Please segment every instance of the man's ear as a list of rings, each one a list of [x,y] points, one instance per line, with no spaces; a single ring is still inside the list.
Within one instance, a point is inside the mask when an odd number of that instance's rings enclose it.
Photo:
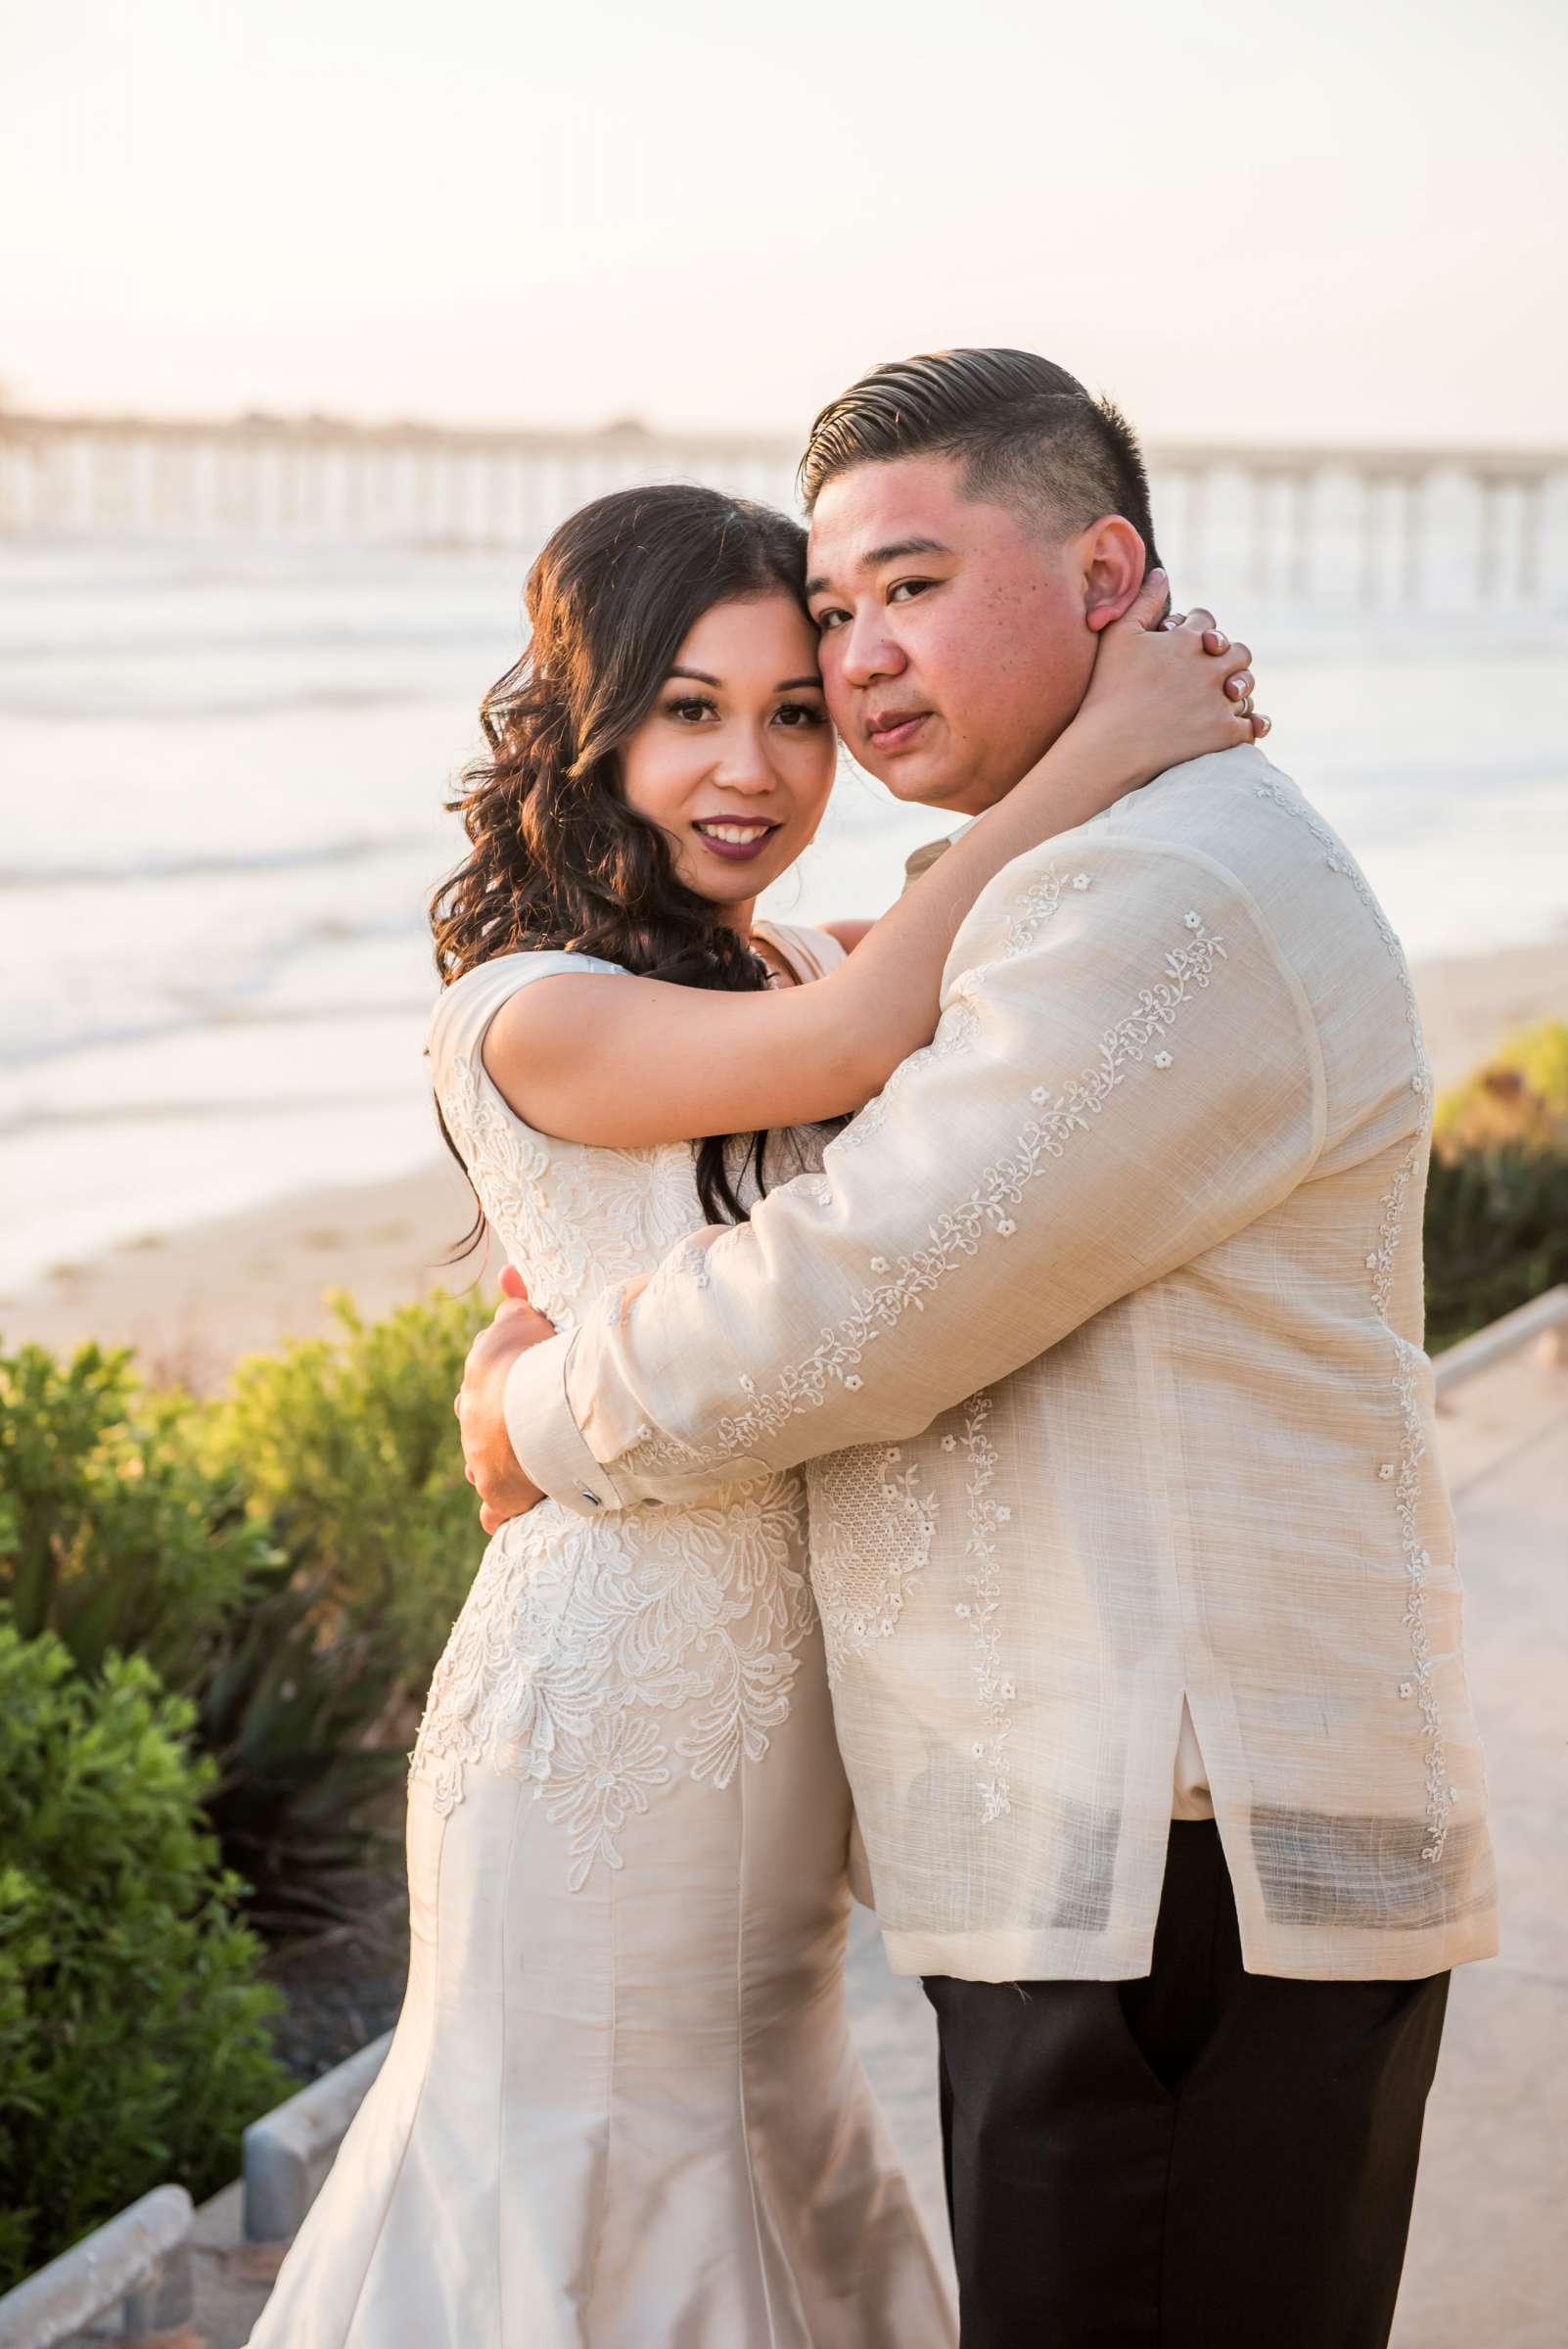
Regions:
[[[1085,625],[1097,633],[1124,616],[1138,595],[1145,575],[1146,549],[1139,533],[1125,518],[1112,514],[1093,525],[1080,536]]]

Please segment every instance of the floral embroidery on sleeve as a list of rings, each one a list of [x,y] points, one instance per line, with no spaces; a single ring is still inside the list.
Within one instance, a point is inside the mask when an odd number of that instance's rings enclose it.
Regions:
[[[966,1198],[934,1218],[924,1243],[897,1260],[891,1272],[865,1290],[851,1313],[824,1334],[811,1354],[789,1368],[770,1392],[717,1422],[717,1442],[704,1456],[714,1463],[755,1452],[758,1444],[801,1411],[821,1406],[832,1383],[855,1379],[866,1349],[883,1329],[894,1327],[956,1264],[973,1255],[988,1238],[1010,1238],[1026,1187],[1049,1161],[1062,1159],[1077,1133],[1087,1129],[1137,1067],[1155,1059],[1150,1047],[1174,1029],[1188,1006],[1208,988],[1226,954],[1223,940],[1203,925],[1194,933],[1183,925],[1183,936],[1166,951],[1163,978],[1140,991],[1134,1008],[1105,1033],[1097,1059],[1059,1087],[1038,1086],[1029,1095],[1032,1110],[1011,1147],[989,1167]],[[829,1148],[826,1161],[850,1139],[843,1134]]]
[[[811,1575],[823,1626],[830,1682],[837,1683],[848,1661],[895,1632],[906,1601],[929,1562],[938,1519],[937,1503],[916,1464],[904,1464],[900,1448],[879,1445],[852,1448],[811,1464],[807,1471],[811,1520]]]

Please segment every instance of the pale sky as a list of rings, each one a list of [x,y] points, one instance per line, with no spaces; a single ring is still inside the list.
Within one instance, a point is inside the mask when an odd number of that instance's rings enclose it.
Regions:
[[[550,12],[523,0],[4,0],[0,114],[0,383],[13,404],[225,413],[251,406],[591,427],[629,412],[657,424],[800,433],[818,404],[874,360],[958,342],[1023,344],[1115,392],[1151,437],[1568,442],[1568,11],[1553,0],[1258,0],[1232,12],[1156,0],[1067,8],[1027,0],[899,0],[892,7],[759,9],[743,0],[567,0]]]

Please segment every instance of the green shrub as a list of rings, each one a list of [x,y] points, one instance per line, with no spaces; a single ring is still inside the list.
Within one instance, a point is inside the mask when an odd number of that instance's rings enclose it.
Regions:
[[[212,1407],[204,1440],[212,1463],[235,1474],[283,1561],[258,1582],[201,1695],[202,1734],[221,1773],[208,1804],[228,1860],[253,1886],[252,1915],[271,1933],[299,1932],[345,1914],[344,1892],[399,1831],[377,1824],[405,1770],[413,1715],[484,1549],[473,1492],[465,1480],[451,1406],[469,1344],[489,1313],[483,1301],[439,1295],[366,1325],[346,1299],[335,1301],[342,1334],[241,1363],[228,1401]]]
[[[1532,1151],[1568,1151],[1568,1023],[1548,1019],[1504,1040],[1482,1068],[1439,1098],[1433,1123],[1437,1155],[1451,1159],[1462,1152],[1516,1148]]]
[[[1443,1096],[1437,1106],[1425,1225],[1428,1345],[1436,1351],[1481,1328],[1568,1277],[1568,1023],[1547,1019],[1506,1040],[1471,1078]]]
[[[210,1771],[186,1751],[193,1708],[165,1694],[145,1659],[108,1656],[96,1681],[83,1676],[52,1634],[27,1641],[0,1619],[0,2290],[157,2184],[175,2179],[203,2197],[236,2173],[241,2128],[289,2093],[290,2082],[269,2054],[267,2021],[278,2001],[256,1978],[258,1944],[237,1917],[238,1883],[220,1869],[200,1808]]]
[[[208,1455],[243,1479],[251,1508],[319,1593],[317,1617],[323,1631],[359,1645],[367,1667],[379,1672],[388,1710],[423,1688],[472,1581],[484,1547],[472,1488],[465,1481],[452,1405],[469,1345],[491,1312],[484,1299],[438,1294],[367,1325],[345,1297],[334,1300],[343,1334],[243,1361],[234,1376],[228,1401],[214,1408]]]
[[[139,1388],[129,1355],[86,1347],[64,1365],[36,1347],[0,1359],[0,1589],[23,1637],[53,1630],[89,1672],[114,1651],[144,1653],[165,1685],[196,1702],[201,1741],[216,1761],[206,1801],[227,1864],[247,1880],[256,1920],[281,1933],[344,1914],[340,1883],[377,1856],[377,1817],[402,1774],[414,1709],[484,1550],[473,1494],[465,1479],[450,1406],[470,1340],[488,1315],[482,1300],[438,1296],[367,1325],[340,1300],[340,1334],[240,1364],[229,1399],[209,1405]]]
[[[1568,1151],[1513,1146],[1434,1156],[1429,1181],[1424,1231],[1428,1346],[1435,1352],[1486,1325],[1557,1283],[1568,1280]]]
[[[1568,1021],[1548,1018],[1524,1031],[1503,1045],[1499,1065],[1514,1069],[1554,1117],[1568,1118]]]
[[[1479,1071],[1441,1096],[1436,1106],[1435,1128],[1441,1148],[1462,1128],[1480,1100],[1490,1091],[1497,1090],[1499,1079],[1515,1081],[1506,1090],[1524,1092],[1553,1121],[1568,1120],[1568,1022],[1548,1018],[1503,1040]]]
[[[128,1354],[84,1346],[68,1364],[32,1345],[0,1359],[0,1595],[24,1638],[52,1629],[89,1670],[112,1650],[145,1654],[166,1684],[191,1689],[217,1649],[225,1625],[270,1555],[267,1529],[245,1511],[240,1484],[228,1466],[199,1457],[199,1419],[187,1397],[141,1390]]]
[[[326,1575],[312,1578],[284,1561],[270,1570],[232,1627],[227,1646],[200,1691],[200,1731],[218,1773],[206,1804],[227,1863],[246,1879],[251,1920],[272,1937],[300,1933],[352,1916],[355,1880],[368,1864],[392,1860],[397,1830],[380,1823],[385,1802],[405,1775],[408,1734],[389,1710],[389,1689],[402,1667],[365,1632],[345,1629]]]

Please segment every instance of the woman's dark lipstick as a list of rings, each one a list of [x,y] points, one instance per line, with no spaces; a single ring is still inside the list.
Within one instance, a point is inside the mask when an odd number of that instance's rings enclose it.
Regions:
[[[770,821],[759,826],[753,819],[716,818],[695,821],[692,827],[710,852],[727,861],[744,862],[754,860],[764,849],[780,826]],[[707,827],[711,825],[738,833],[745,830],[751,835],[746,839],[721,839]]]

